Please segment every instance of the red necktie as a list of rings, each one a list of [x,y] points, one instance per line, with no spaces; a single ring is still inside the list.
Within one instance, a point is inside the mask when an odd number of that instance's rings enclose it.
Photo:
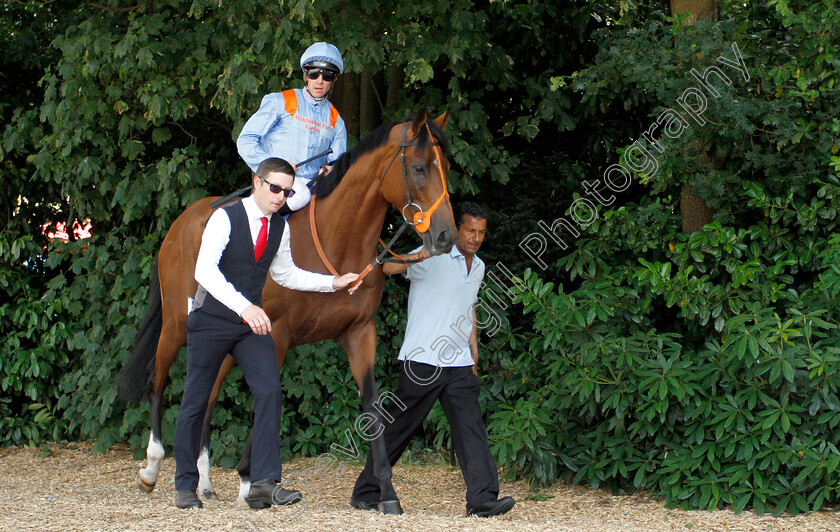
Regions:
[[[263,253],[265,249],[267,241],[267,231],[268,221],[267,217],[263,217],[259,220],[262,222],[262,226],[260,230],[256,241],[254,253],[255,258],[255,262],[259,260]]]

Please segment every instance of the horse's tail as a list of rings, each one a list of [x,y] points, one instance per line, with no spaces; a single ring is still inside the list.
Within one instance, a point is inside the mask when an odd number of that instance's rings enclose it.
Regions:
[[[118,390],[119,397],[131,403],[139,403],[151,388],[154,375],[157,348],[162,328],[162,304],[158,271],[158,262],[156,258],[154,266],[154,272],[149,292],[149,304],[147,312],[138,330],[133,350],[130,358],[122,370]]]

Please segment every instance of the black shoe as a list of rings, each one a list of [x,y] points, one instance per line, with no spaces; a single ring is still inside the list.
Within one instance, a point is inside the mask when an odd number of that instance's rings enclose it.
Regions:
[[[247,503],[253,509],[262,509],[269,508],[272,504],[280,506],[289,505],[299,502],[302,497],[301,492],[296,490],[288,490],[280,487],[274,480],[268,479],[263,479],[251,483]]]
[[[363,510],[374,511],[378,511],[378,502],[367,502],[359,500],[352,496],[351,495],[350,502],[350,506],[357,509]]]
[[[474,508],[468,510],[467,516],[486,517],[490,517],[504,514],[511,510],[515,504],[515,500],[510,497],[503,497],[503,498],[486,502]]]
[[[195,491],[185,490],[179,490],[176,494],[175,504],[177,508],[181,509],[194,508],[202,508],[203,506]]]

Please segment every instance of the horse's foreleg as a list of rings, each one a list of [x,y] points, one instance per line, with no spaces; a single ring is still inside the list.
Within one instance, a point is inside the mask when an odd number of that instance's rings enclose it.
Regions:
[[[198,492],[204,496],[208,500],[213,498],[217,495],[210,479],[210,460],[209,449],[212,415],[217,403],[222,384],[234,366],[235,360],[232,356],[228,355],[223,361],[218,374],[209,398],[202,427],[201,443],[199,457],[197,463],[197,467],[199,474]]]
[[[146,467],[139,470],[136,480],[139,489],[146,493],[150,493],[154,490],[159,473],[161,462],[165,455],[165,451],[162,441],[161,431],[162,419],[161,402],[171,367],[179,350],[186,340],[186,333],[183,327],[178,328],[173,322],[164,319],[155,359],[155,375],[152,395],[150,399],[150,409],[151,433],[146,452],[147,463]]]
[[[392,471],[383,434],[383,414],[374,406],[379,404],[379,395],[374,376],[376,341],[376,332],[374,322],[370,323],[346,333],[339,338],[339,342],[348,354],[352,374],[361,394],[362,408],[367,420],[366,426],[370,427],[370,433],[360,435],[370,440],[370,446],[374,467],[374,475],[379,483],[381,496],[378,508],[382,514],[403,514],[400,503],[392,483]]]

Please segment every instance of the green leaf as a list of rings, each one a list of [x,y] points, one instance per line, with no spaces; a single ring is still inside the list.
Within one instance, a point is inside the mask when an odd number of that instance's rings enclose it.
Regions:
[[[144,152],[144,147],[143,143],[138,141],[132,140],[127,140],[122,143],[122,156],[129,160],[135,159]]]

